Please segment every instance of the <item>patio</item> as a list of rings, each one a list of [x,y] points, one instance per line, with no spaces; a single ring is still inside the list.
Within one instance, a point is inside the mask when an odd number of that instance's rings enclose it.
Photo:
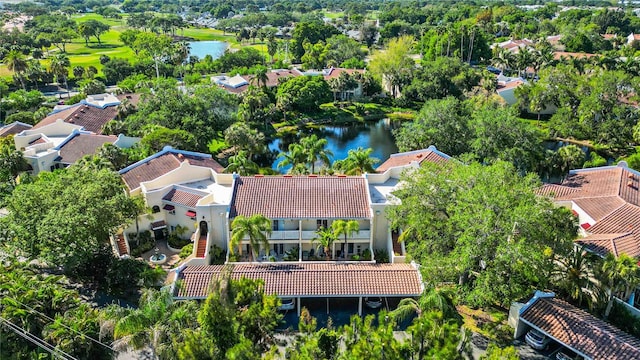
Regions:
[[[151,250],[146,252],[141,255],[141,258],[145,261],[151,264],[150,257],[156,254],[156,249],[158,249],[158,253],[166,254],[167,258],[165,263],[160,266],[164,269],[168,270],[174,267],[180,260],[179,254],[172,251],[167,247],[167,240],[160,240],[156,242],[156,247]]]

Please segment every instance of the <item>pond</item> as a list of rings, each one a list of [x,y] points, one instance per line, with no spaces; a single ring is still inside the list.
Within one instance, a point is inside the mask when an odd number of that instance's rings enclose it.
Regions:
[[[196,56],[200,59],[202,59],[207,55],[211,55],[214,60],[220,58],[228,47],[228,43],[220,41],[195,41],[188,43],[190,47],[190,55]]]
[[[392,134],[392,128],[399,125],[393,124],[388,118],[373,122],[359,123],[346,126],[325,126],[320,129],[304,130],[301,136],[307,136],[315,133],[319,138],[325,138],[328,142],[327,149],[332,152],[331,162],[346,158],[350,149],[356,149],[361,146],[363,149],[370,148],[374,149],[371,156],[380,160],[376,166],[388,159],[391,154],[399,152]],[[276,139],[269,144],[269,149],[279,152],[284,152],[288,151],[288,145],[299,141],[300,136],[294,135]],[[285,174],[291,166],[278,169],[277,166],[281,160],[279,157],[273,164],[272,168]]]

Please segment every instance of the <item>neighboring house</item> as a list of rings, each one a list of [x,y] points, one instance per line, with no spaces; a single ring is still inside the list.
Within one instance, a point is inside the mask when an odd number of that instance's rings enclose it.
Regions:
[[[129,148],[139,141],[139,139],[122,135],[116,136],[102,136],[102,127],[109,121],[114,119],[117,114],[117,106],[121,104],[121,100],[112,94],[101,94],[97,95],[91,95],[77,104],[68,106],[56,107],[53,112],[33,127],[27,128],[22,124],[13,125],[12,129],[21,128],[25,129],[14,135],[15,148],[21,151],[31,168],[32,175],[44,171],[52,171],[58,168],[66,167],[85,155],[95,154],[104,143],[109,142],[121,148]],[[137,104],[138,95],[122,95],[121,99],[132,102]]]
[[[264,85],[268,88],[272,88],[276,87],[287,78],[302,76],[322,76],[327,81],[330,79],[338,77],[344,72],[349,74],[360,73],[364,73],[364,70],[356,69],[332,68],[327,69],[302,71],[296,68],[290,69],[277,69],[271,70],[266,73],[267,77],[267,81]],[[238,75],[232,76],[222,75],[212,76],[211,80],[225,90],[231,93],[240,94],[246,91],[250,85],[258,86],[254,79],[255,75]],[[340,92],[339,99],[344,100],[362,96],[362,87],[359,82],[357,88]]]
[[[234,274],[250,273],[265,280],[267,285],[276,280],[284,282],[278,293],[281,297],[321,297],[327,294],[309,287],[307,293],[300,293],[302,279],[324,283],[344,282],[348,277],[351,285],[336,291],[335,296],[363,298],[369,296],[418,296],[420,285],[417,269],[405,263],[404,248],[398,241],[398,232],[392,231],[385,211],[388,206],[395,206],[401,201],[392,194],[399,186],[401,172],[418,166],[425,161],[443,162],[450,158],[433,147],[424,150],[395,154],[374,173],[361,176],[289,176],[239,176],[235,174],[222,174],[223,168],[208,155],[166,148],[161,152],[119,171],[131,195],[142,195],[153,214],[139,217],[138,226],[154,231],[155,238],[165,236],[165,228],[173,232],[178,224],[193,230],[194,251],[186,266],[178,270],[177,278],[185,283],[175,295],[179,298],[206,298],[208,282],[220,274],[222,267],[210,267],[210,248],[214,245],[226,250],[228,260],[230,251],[228,244],[232,234],[230,225],[237,216],[263,215],[270,219],[272,232],[268,237],[269,247],[261,249],[254,260],[249,257],[251,250],[247,240],[239,244],[242,252],[236,251]],[[314,240],[320,227],[329,228],[335,220],[356,220],[359,225],[359,231],[348,236],[346,241],[341,236],[329,250],[332,262],[324,261],[321,266],[313,261],[330,257]],[[394,288],[393,281],[385,281],[377,287],[368,280],[378,276],[390,276],[407,288]],[[375,257],[376,250],[386,250],[393,265],[377,265]],[[133,225],[123,231],[125,240],[134,229]],[[114,249],[128,249],[114,242]],[[294,270],[286,259],[296,261]],[[344,274],[345,270],[353,274],[353,278]],[[364,281],[353,283],[361,275]],[[277,277],[285,273],[287,277]]]
[[[572,52],[557,51],[553,52],[554,60],[558,61],[568,59],[590,59],[590,58],[599,56],[600,55],[590,53],[576,52]]]
[[[537,192],[541,195],[550,196],[557,205],[564,206],[571,209],[578,218],[582,237],[576,240],[577,244],[600,256],[604,256],[609,253],[618,256],[622,253],[640,259],[640,172],[628,168],[626,162],[621,162],[616,166],[608,166],[595,168],[572,170],[567,177],[561,184],[546,184]],[[628,299],[631,305],[640,306],[640,301],[634,303],[634,299],[640,300],[640,292]]]
[[[514,337],[518,338],[526,334],[529,330],[534,329],[572,351],[584,359],[606,359],[629,360],[640,359],[640,340],[580,309],[562,300],[555,298],[555,294],[536,291],[535,296],[525,304],[514,303],[511,308],[509,322],[516,327]]]
[[[517,103],[517,99],[515,93],[516,88],[523,84],[527,83],[527,81],[519,77],[511,78],[513,77],[507,77],[501,74],[497,78],[497,83],[496,92],[499,96],[503,98],[508,105],[513,105]]]
[[[506,41],[492,44],[491,47],[493,49],[499,47],[508,51],[514,54],[516,54],[523,50],[525,51],[529,51],[533,49],[534,43],[532,40],[527,39],[515,40],[511,39]]]
[[[230,77],[225,75],[211,76],[211,80],[217,84],[223,89],[231,93],[240,94],[247,90],[252,83],[254,75],[237,75]],[[284,78],[302,76],[302,73],[296,69],[275,69],[266,73],[267,77],[267,81],[264,85],[268,88],[273,88],[280,84]]]
[[[17,121],[10,124],[5,125],[1,127],[0,128],[0,138],[6,137],[10,135],[15,135],[25,130],[29,130],[34,126]]]

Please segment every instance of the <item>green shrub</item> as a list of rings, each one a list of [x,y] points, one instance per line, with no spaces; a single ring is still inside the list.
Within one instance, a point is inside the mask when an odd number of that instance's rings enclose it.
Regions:
[[[296,247],[289,249],[291,250],[286,251],[284,257],[283,256],[284,261],[297,261],[299,256],[299,248],[297,245]]]
[[[625,306],[614,301],[614,303],[610,314],[608,318],[611,323],[615,326],[628,333],[639,338],[640,334],[640,318],[634,316]]]
[[[179,255],[179,256],[181,259],[185,259],[190,256],[193,252],[193,244],[191,243],[181,248]]]
[[[143,253],[149,251],[155,247],[155,242],[152,237],[150,231],[141,232],[137,235],[134,233],[128,233],[129,243],[132,257],[139,257]]]
[[[17,121],[20,122],[32,125],[36,124],[35,123],[34,116],[34,112],[18,112],[7,116],[5,120],[5,123],[9,124]]]
[[[377,249],[374,251],[375,257],[375,259],[377,263],[390,263],[388,251]]]
[[[87,97],[84,93],[81,92],[67,99],[64,99],[64,104],[67,105],[71,105],[76,104],[83,100]]]
[[[167,240],[169,245],[170,246],[175,249],[180,249],[187,245],[191,243],[190,239],[184,239],[180,237],[177,234],[173,233],[171,234],[170,234]]]
[[[220,247],[215,244],[210,248],[209,255],[210,253],[210,264],[215,265],[219,265],[224,264],[226,256],[225,251]]]

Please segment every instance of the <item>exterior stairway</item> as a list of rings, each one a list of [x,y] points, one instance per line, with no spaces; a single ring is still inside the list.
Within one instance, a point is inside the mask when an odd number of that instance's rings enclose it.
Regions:
[[[398,232],[394,232],[396,231],[392,232],[392,241],[393,249],[394,253],[400,255],[400,256],[404,255],[402,249],[402,247],[399,241],[398,240],[399,236]]]
[[[207,242],[207,235],[206,234],[202,235],[201,235],[196,244],[196,257],[199,258],[203,258],[205,257]]]
[[[126,243],[124,237],[124,235],[120,234],[116,236],[116,240],[119,256],[127,255],[129,254],[127,248]]]

